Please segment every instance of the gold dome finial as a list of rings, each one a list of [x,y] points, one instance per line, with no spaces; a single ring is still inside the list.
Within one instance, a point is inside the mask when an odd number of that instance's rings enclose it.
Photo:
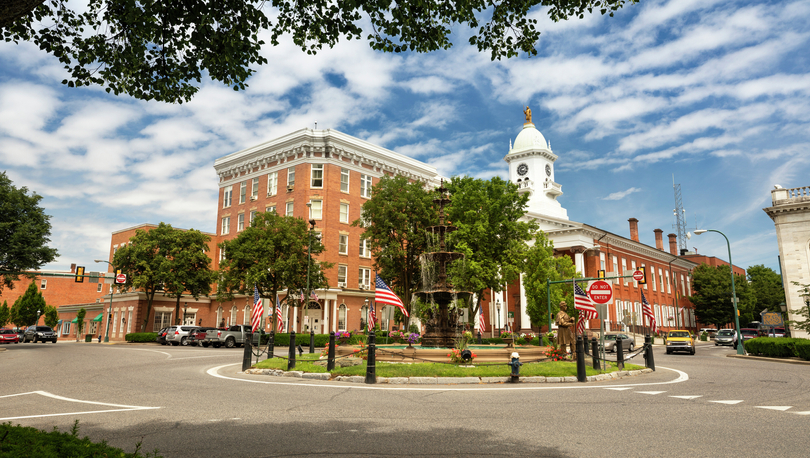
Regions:
[[[526,106],[523,112],[525,116],[526,123],[532,123],[532,113],[530,108],[528,107],[530,106]]]

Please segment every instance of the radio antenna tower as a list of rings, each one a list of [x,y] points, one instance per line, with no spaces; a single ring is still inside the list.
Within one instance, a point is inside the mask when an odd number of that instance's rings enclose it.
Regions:
[[[678,239],[679,253],[682,254],[687,251],[687,240],[686,236],[687,232],[686,227],[686,222],[685,211],[682,204],[681,185],[679,184],[675,184],[674,175],[673,173],[673,185],[675,201],[675,208],[673,211],[675,218],[675,223],[672,228],[676,229]]]

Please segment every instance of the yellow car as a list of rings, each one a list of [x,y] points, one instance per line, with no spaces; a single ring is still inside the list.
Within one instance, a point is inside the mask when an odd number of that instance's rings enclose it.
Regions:
[[[669,354],[676,351],[683,351],[688,352],[693,356],[695,353],[695,343],[688,330],[673,330],[668,332],[666,339],[666,353]]]

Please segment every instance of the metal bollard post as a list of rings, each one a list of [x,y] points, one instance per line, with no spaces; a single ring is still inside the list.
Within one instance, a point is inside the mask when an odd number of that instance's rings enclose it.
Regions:
[[[315,352],[315,339],[314,328],[313,328],[310,333],[310,344],[309,353],[312,354]]]
[[[334,370],[335,364],[335,332],[331,330],[329,340],[327,367],[327,371],[331,371]]]
[[[617,335],[616,344],[615,348],[617,357],[617,366],[619,370],[624,370],[624,359],[623,346],[622,339]]]
[[[587,379],[585,363],[584,344],[583,338],[580,334],[577,338],[576,344],[577,372],[577,378],[579,382],[586,382]]]
[[[650,368],[655,372],[654,356],[653,355],[652,340],[650,335],[645,335],[645,359],[646,367]]]
[[[288,355],[288,362],[287,371],[292,370],[295,366],[296,362],[295,347],[295,331],[291,331],[290,334],[289,350]]]
[[[479,329],[478,334],[477,342],[479,345],[483,343],[482,340],[482,336],[480,331]]]
[[[243,356],[242,369],[243,372],[251,367],[252,363],[252,334],[248,333],[245,339]]]
[[[593,359],[592,363],[592,367],[597,370],[601,369],[599,361],[598,342],[595,336],[591,340],[591,347],[592,359]]]
[[[370,333],[368,337],[368,346],[367,365],[367,369],[365,379],[365,384],[376,384],[377,381],[376,376],[376,369],[375,364],[376,356],[375,333]]]
[[[587,338],[583,336],[583,338],[584,350],[586,355],[590,355],[590,347],[591,347]]]
[[[268,338],[268,359],[270,358],[274,358],[274,331],[271,331]]]

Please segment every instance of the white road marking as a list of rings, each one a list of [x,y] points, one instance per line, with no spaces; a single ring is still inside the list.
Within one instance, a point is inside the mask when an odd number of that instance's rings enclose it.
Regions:
[[[788,412],[790,413],[798,415],[810,415],[810,411],[805,411],[801,412]]]
[[[0,418],[0,421],[4,421],[31,418],[40,418],[57,416],[78,415],[113,412],[145,410],[159,409],[160,407],[133,406],[99,402],[82,400],[64,397],[43,391],[34,391],[30,392],[0,396],[0,399],[34,394],[44,396],[63,401],[105,406],[116,407],[116,409],[112,409],[92,411],[84,411],[60,413],[10,417]]]
[[[662,394],[660,393],[665,393],[665,391],[638,391],[637,393],[653,395]]]
[[[633,389],[630,387],[605,387],[605,389],[610,390],[621,391]]]
[[[702,397],[702,395],[692,395],[690,396],[671,396],[669,397],[676,398],[690,400]]]
[[[733,405],[738,404],[744,402],[743,400],[718,400],[714,401],[709,401],[709,402],[729,405]]]
[[[782,411],[786,411],[794,406],[754,406],[757,408],[772,410]]]

